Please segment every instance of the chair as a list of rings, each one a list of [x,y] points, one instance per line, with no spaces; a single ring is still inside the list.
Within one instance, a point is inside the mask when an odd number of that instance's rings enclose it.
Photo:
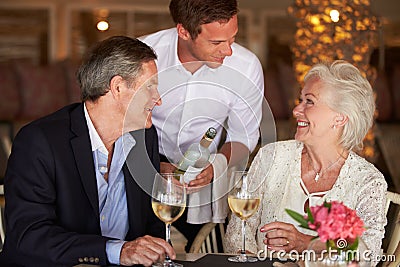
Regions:
[[[5,236],[4,225],[5,221],[4,223],[3,207],[4,206],[0,205],[0,242],[1,240],[0,247],[0,252],[4,243]],[[4,185],[0,185],[0,196],[4,196]]]
[[[0,131],[0,156],[2,156],[2,159],[0,163],[0,178],[3,179],[3,175],[5,171],[5,169],[6,163],[11,152],[11,141],[10,136],[6,134],[2,131]],[[4,243],[5,234],[4,227],[4,213],[3,215],[4,207],[4,185],[0,183],[0,252]]]
[[[7,156],[8,154],[8,157],[11,153],[11,141],[9,137],[7,136],[1,136],[1,142],[4,150]]]
[[[191,253],[224,253],[225,249],[223,242],[225,232],[224,223],[213,223],[209,222],[202,227],[193,242],[189,251]],[[222,243],[223,251],[218,250],[218,239]],[[218,226],[219,234],[216,229]]]
[[[11,139],[9,134],[0,122],[0,180],[2,180],[5,174],[5,171],[8,159],[11,153]]]
[[[394,226],[392,231],[389,237],[389,242],[386,251],[385,255],[387,256],[391,255],[395,255],[395,261],[389,262],[391,261],[387,261],[383,263],[383,266],[392,267],[399,266],[400,262],[400,248],[399,244],[400,240],[400,212],[398,211],[397,211],[394,217]],[[386,195],[387,199],[385,209],[386,215],[388,215],[389,208],[391,203],[398,205],[400,205],[400,194],[388,191],[387,190]]]
[[[377,125],[377,140],[391,177],[396,190],[396,191],[400,191],[400,148],[399,150],[400,144],[400,124],[389,124],[381,123]]]

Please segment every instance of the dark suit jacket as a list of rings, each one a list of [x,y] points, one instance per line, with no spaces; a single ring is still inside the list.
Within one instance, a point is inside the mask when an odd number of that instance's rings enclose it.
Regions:
[[[47,266],[72,265],[91,262],[103,265],[108,263],[105,250],[106,242],[110,238],[101,236],[97,186],[90,140],[82,104],[74,104],[64,108],[21,129],[14,141],[5,177],[6,219],[6,238],[0,261],[0,267],[12,263],[27,266]],[[125,240],[132,240],[146,234],[164,238],[165,226],[153,213],[151,207],[151,197],[138,185],[144,183],[145,190],[150,191],[155,172],[159,169],[158,143],[156,129],[153,127],[145,131],[141,130],[132,133],[137,143],[130,153],[124,167],[125,181],[129,219],[129,230]]]

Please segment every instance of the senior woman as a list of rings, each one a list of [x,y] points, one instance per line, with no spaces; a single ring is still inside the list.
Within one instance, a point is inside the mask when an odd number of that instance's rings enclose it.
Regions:
[[[248,251],[255,253],[267,245],[270,250],[303,251],[307,248],[315,232],[302,228],[285,212],[286,207],[303,214],[308,206],[320,205],[325,201],[339,200],[352,209],[355,209],[367,228],[362,237],[369,250],[375,255],[379,254],[386,219],[384,210],[385,194],[387,187],[384,177],[373,165],[353,151],[361,148],[363,139],[372,125],[375,108],[373,92],[369,83],[352,64],[342,61],[336,61],[331,64],[323,63],[313,66],[306,76],[298,105],[293,109],[293,114],[297,121],[297,129],[294,140],[284,141],[268,144],[260,149],[253,162],[249,171],[254,174],[252,182],[259,183],[262,199],[258,212],[247,221],[246,247]],[[241,239],[240,220],[233,215],[227,229],[226,238],[226,247],[228,252],[237,252]]]

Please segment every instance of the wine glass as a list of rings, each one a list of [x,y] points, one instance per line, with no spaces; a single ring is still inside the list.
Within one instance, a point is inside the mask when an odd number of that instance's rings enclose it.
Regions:
[[[183,213],[186,206],[186,192],[185,187],[178,182],[181,178],[182,174],[170,173],[164,173],[162,174],[156,173],[152,191],[152,208],[156,216],[165,223],[166,227],[166,241],[171,244],[170,236],[170,232],[171,224],[179,218]],[[156,264],[152,266],[173,267],[182,267],[182,264],[176,263],[171,260],[167,254],[164,261],[164,262]]]
[[[248,178],[248,173],[245,171],[236,171],[232,173],[232,177],[234,184],[233,188],[228,195],[228,203],[231,210],[235,215],[241,219],[242,223],[242,247],[239,255],[232,257],[228,258],[229,261],[236,262],[256,262],[257,258],[248,256],[246,255],[245,244],[245,234],[246,220],[252,216],[257,210],[260,202],[260,198],[256,190],[252,187]]]

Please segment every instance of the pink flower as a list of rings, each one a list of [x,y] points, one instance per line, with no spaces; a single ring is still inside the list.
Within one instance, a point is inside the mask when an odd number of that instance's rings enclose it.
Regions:
[[[309,207],[313,218],[313,223],[307,215],[305,218],[308,222],[308,227],[313,230],[316,230],[322,242],[325,242],[329,240],[345,239],[351,241],[353,241],[364,232],[365,229],[362,220],[357,216],[356,211],[349,208],[342,203],[337,201],[333,201],[319,206]]]
[[[341,202],[335,201],[325,203],[319,206],[310,207],[308,213],[311,213],[311,216],[306,215],[304,217],[294,211],[288,210],[289,215],[299,222],[301,226],[308,228],[317,232],[319,237],[322,242],[327,242],[328,246],[332,246],[339,239],[344,239],[351,245],[357,238],[362,235],[365,230],[364,224],[357,214],[355,210],[350,209]]]
[[[316,206],[310,208],[314,219],[314,223],[311,223],[309,220],[308,224],[310,229],[315,230],[325,221],[328,215],[329,209],[323,206]]]
[[[310,229],[316,230],[322,242],[326,242],[328,240],[336,240],[340,238],[352,241],[363,233],[365,229],[362,220],[357,216],[356,211],[349,208],[342,203],[336,201],[332,201],[329,205],[323,205],[310,208],[312,214],[314,219],[314,223],[309,223]]]

